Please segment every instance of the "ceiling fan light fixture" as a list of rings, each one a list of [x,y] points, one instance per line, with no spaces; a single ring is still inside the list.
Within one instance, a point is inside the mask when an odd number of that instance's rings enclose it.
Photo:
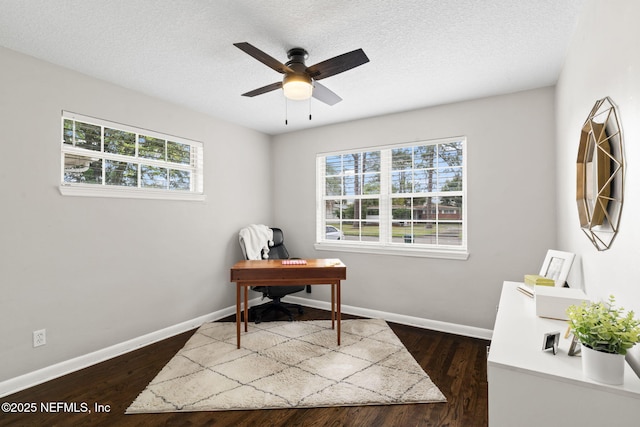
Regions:
[[[312,97],[313,87],[311,79],[307,74],[286,74],[283,80],[283,90],[285,97],[291,100],[306,100]]]

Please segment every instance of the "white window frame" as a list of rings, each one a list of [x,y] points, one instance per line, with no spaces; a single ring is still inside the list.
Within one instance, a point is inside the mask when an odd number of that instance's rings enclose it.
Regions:
[[[172,200],[195,201],[205,201],[204,186],[203,143],[154,131],[66,111],[62,111],[61,124],[61,158],[60,193],[65,196],[104,197]],[[185,170],[191,172],[190,190],[159,189],[155,188],[143,188],[139,182],[137,187],[119,186],[102,183],[83,183],[65,182],[65,154],[90,157],[105,160],[121,161],[139,165],[167,168],[175,170]],[[191,164],[178,164],[163,160],[157,160],[137,157],[138,138],[140,135],[183,144],[189,145],[191,152]],[[101,151],[91,150],[64,143],[64,124],[66,120],[100,126],[102,134]],[[104,152],[104,128],[108,128],[127,132],[135,134],[136,144],[136,154],[132,156]]]
[[[314,246],[317,250],[406,256],[466,260],[469,256],[467,244],[468,229],[467,208],[468,204],[467,189],[467,141],[465,136],[443,139],[415,141],[414,142],[331,152],[320,153],[316,154],[316,242]],[[429,145],[445,144],[453,142],[461,142],[462,148],[462,191],[440,193],[436,192],[428,193],[433,196],[462,196],[462,238],[461,245],[443,245],[393,242],[391,226],[392,222],[392,211],[391,200],[399,196],[392,192],[391,165],[391,153],[393,149]],[[325,204],[327,200],[340,199],[353,199],[358,197],[350,196],[340,196],[326,195],[325,174],[325,157],[340,155],[380,151],[380,192],[379,209],[380,223],[379,230],[380,238],[379,242],[356,241],[350,240],[330,240],[326,238],[326,231]],[[426,193],[411,193],[418,197],[422,196]]]

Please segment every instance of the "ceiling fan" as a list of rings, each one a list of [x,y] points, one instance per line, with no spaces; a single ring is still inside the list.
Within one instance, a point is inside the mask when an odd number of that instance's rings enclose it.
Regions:
[[[282,88],[286,98],[294,100],[305,100],[313,97],[329,105],[334,105],[343,99],[322,84],[318,83],[319,80],[338,74],[369,62],[368,58],[361,48],[335,57],[308,67],[304,63],[308,56],[307,50],[301,48],[292,48],[287,53],[289,61],[284,64],[247,42],[234,43],[234,45],[249,55],[278,72],[284,75],[283,81],[270,84],[243,94],[242,96],[252,97],[273,91]]]

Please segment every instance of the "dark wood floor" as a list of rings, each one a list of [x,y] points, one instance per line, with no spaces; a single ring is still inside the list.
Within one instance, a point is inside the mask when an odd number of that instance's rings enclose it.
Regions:
[[[390,323],[391,328],[448,399],[448,403],[377,406],[249,411],[236,411],[125,415],[124,411],[137,396],[192,335],[194,331],[190,331],[82,370],[0,399],[0,402],[36,403],[39,409],[41,403],[60,402],[68,404],[77,403],[80,411],[84,402],[92,413],[48,413],[14,414],[0,413],[0,426],[242,426],[449,426],[480,427],[488,425],[486,365],[486,348],[488,341],[453,335]],[[330,319],[328,312],[309,308],[299,320]],[[97,413],[93,404],[108,405],[109,412]],[[343,318],[355,318],[346,314]],[[234,321],[232,317],[222,321]]]

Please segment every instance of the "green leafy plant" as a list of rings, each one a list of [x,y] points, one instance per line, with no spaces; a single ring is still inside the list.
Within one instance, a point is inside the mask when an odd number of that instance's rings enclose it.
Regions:
[[[594,350],[602,352],[623,355],[640,340],[640,320],[635,319],[633,310],[624,315],[624,308],[615,308],[615,299],[612,294],[607,302],[588,303],[584,302],[580,305],[571,305],[567,310],[570,327],[580,343]]]

